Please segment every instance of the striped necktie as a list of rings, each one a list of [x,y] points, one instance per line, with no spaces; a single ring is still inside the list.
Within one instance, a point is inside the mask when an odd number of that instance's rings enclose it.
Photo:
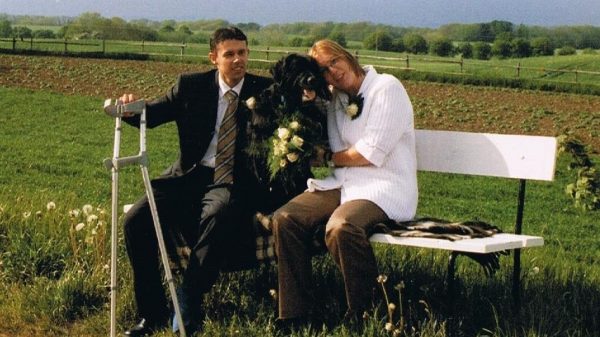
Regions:
[[[237,134],[236,125],[236,118],[235,113],[238,103],[238,96],[235,91],[230,90],[225,93],[224,97],[229,103],[225,112],[219,131],[215,161],[214,180],[214,184],[225,183],[233,183],[233,176],[234,158],[236,134]]]

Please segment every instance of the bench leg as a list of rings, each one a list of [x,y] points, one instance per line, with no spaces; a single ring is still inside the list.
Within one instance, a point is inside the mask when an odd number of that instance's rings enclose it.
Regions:
[[[521,262],[520,260],[521,250],[516,248],[513,252],[514,256],[513,265],[513,283],[512,287],[513,303],[513,308],[514,316],[517,317],[519,316],[521,307]]]
[[[454,312],[455,298],[456,294],[455,283],[456,280],[455,275],[456,265],[456,261],[459,255],[459,252],[452,251],[449,257],[448,262],[448,268],[446,281],[447,303],[449,322],[448,327],[448,336],[455,336],[455,324],[456,318]]]

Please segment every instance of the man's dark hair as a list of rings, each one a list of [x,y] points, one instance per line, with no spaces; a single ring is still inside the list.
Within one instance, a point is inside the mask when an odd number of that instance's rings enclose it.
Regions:
[[[216,46],[220,43],[226,40],[238,40],[247,42],[247,38],[243,31],[236,27],[230,26],[231,27],[221,28],[217,29],[213,34],[210,39],[210,50],[214,52],[216,50]]]

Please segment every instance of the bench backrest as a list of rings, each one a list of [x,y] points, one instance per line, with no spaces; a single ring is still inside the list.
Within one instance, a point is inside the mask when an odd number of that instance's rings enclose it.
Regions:
[[[552,137],[461,132],[425,130],[416,130],[416,144],[418,169],[426,171],[465,174],[551,181],[554,176],[557,146],[556,138]]]

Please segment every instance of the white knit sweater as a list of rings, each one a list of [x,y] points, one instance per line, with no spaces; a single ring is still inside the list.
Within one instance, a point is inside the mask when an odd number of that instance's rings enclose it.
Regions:
[[[345,109],[348,104],[348,96],[338,91],[334,92],[332,100],[328,107],[328,131],[331,148],[335,152],[347,149],[354,145],[357,151],[374,165],[336,168],[331,175],[324,179],[308,179],[309,191],[341,188],[341,202],[360,199],[370,200],[376,204],[391,218],[399,221],[412,219],[416,212],[418,196],[416,169],[415,137],[412,105],[406,92],[399,80],[390,75],[377,73],[373,67],[365,66],[366,76],[359,90],[364,97],[363,108],[359,117],[353,120],[345,114]]]

